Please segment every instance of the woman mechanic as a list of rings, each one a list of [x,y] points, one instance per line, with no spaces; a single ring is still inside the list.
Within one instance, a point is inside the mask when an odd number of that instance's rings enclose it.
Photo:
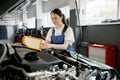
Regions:
[[[74,34],[72,29],[69,25],[68,27],[64,14],[62,14],[61,10],[57,8],[53,9],[55,10],[52,10],[50,14],[52,22],[55,26],[56,27],[51,28],[48,32],[46,37],[46,41],[43,43],[42,48],[43,49],[45,49],[50,48],[63,50],[74,51],[74,49],[72,45],[75,40],[74,38]]]

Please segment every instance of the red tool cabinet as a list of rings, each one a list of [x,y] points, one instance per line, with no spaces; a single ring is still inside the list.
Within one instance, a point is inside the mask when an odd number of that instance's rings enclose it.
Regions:
[[[116,49],[114,45],[106,44],[88,44],[88,57],[93,60],[98,62],[106,64],[112,67],[115,67],[116,59]]]

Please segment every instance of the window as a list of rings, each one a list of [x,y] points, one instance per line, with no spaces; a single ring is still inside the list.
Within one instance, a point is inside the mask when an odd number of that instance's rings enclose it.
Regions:
[[[43,19],[42,25],[43,23],[43,27],[53,27],[54,25],[52,23],[50,16],[50,12],[46,13],[43,14],[43,18],[42,21]]]
[[[79,6],[81,6],[81,11],[80,9],[81,13],[80,16],[82,16],[81,19],[81,24],[97,24],[102,22],[106,20],[113,20],[117,19],[117,0],[87,0],[85,1],[81,0],[82,2],[83,3]]]
[[[65,16],[67,20],[70,16],[70,10],[69,6],[61,8],[60,8],[63,14],[65,15]]]
[[[29,28],[35,28],[36,24],[35,26],[35,17],[27,19],[27,25],[25,25]]]

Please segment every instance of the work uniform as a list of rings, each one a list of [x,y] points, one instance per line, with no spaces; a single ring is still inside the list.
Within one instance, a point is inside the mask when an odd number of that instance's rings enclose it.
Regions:
[[[74,41],[74,36],[73,31],[71,27],[68,27],[66,31],[64,32],[63,33],[64,26],[64,24],[62,27],[58,29],[55,27],[51,28],[48,32],[46,39],[47,40],[54,44],[63,44],[64,42],[64,40],[69,40],[70,42],[67,48],[68,51],[74,51],[74,49],[72,45],[72,44],[75,40]]]

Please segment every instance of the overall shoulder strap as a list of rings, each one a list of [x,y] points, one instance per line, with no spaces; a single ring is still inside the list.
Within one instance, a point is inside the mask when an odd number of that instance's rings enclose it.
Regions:
[[[55,28],[53,26],[52,31],[52,35],[55,35]]]

